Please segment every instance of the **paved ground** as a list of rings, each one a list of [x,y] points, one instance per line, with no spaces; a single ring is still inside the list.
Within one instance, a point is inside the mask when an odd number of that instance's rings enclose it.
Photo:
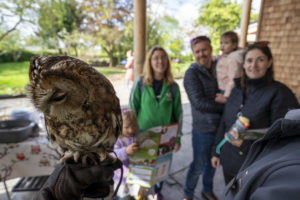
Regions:
[[[183,126],[182,147],[180,151],[174,154],[172,166],[171,173],[168,178],[165,182],[162,192],[166,200],[179,200],[183,199],[183,187],[188,167],[192,159],[191,136],[192,123],[191,110],[189,102],[184,89],[182,85],[182,79],[176,80],[180,86],[181,93],[182,97],[183,109]],[[4,114],[8,116],[11,111],[16,108],[22,108],[33,109],[31,103],[25,98],[19,98],[21,99],[5,100],[0,100],[0,116]],[[214,179],[214,190],[217,196],[221,197],[224,187],[224,182],[222,173],[222,169],[217,169]],[[120,101],[122,107],[127,107],[129,97],[130,89],[128,89],[122,85],[116,85],[115,88]],[[19,193],[13,194],[13,200],[27,200],[32,199],[34,193],[24,192],[26,193]],[[200,178],[195,192],[195,200],[198,200],[202,199],[200,194],[202,186],[201,180]],[[6,196],[4,192],[3,184],[0,184],[0,200],[7,200]],[[17,179],[14,179],[8,182],[10,189],[16,183]]]

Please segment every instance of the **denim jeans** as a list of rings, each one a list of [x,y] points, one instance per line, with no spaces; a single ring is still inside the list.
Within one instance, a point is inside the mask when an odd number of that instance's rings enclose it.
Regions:
[[[197,184],[199,177],[202,172],[202,177],[203,187],[202,191],[206,193],[212,193],[213,189],[213,178],[215,171],[211,164],[211,149],[214,143],[215,138],[214,134],[203,133],[193,130],[192,133],[193,158],[193,160],[189,168],[186,179],[184,189],[184,196],[188,198],[192,198],[194,194],[194,190]]]

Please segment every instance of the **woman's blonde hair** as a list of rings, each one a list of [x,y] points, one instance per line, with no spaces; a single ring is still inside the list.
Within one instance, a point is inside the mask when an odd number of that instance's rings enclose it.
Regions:
[[[128,122],[129,122],[129,124],[135,128],[135,132],[136,134],[139,130],[138,122],[137,119],[135,111],[129,108],[130,109],[123,109],[122,111],[122,115],[123,125],[125,121]]]
[[[174,79],[171,70],[171,66],[169,57],[167,53],[163,47],[159,46],[155,46],[151,48],[147,55],[147,57],[145,61],[143,73],[144,77],[143,80],[144,82],[147,86],[151,86],[153,82],[154,78],[154,73],[153,69],[151,65],[151,59],[155,51],[163,51],[167,59],[167,68],[165,72],[163,82],[170,86],[171,85],[174,83]]]

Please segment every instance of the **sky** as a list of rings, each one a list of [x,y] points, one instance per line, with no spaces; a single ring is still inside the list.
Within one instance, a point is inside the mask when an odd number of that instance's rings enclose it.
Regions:
[[[151,0],[147,2],[149,3],[150,1],[153,12],[154,10],[154,15],[161,16],[165,15],[166,14],[173,17],[178,20],[179,24],[179,26],[187,25],[191,25],[193,21],[197,18],[198,12],[198,10],[201,4],[201,1],[189,0],[165,0],[161,3],[157,3],[157,1],[151,1]]]
[[[161,3],[156,3],[160,1],[148,0],[148,4],[150,1],[153,12],[155,10],[154,15],[161,16],[165,14],[175,17],[179,23],[180,30],[173,31],[175,35],[177,32],[182,39],[184,44],[185,49],[184,54],[188,54],[190,50],[189,45],[189,40],[194,37],[200,34],[203,35],[209,35],[209,31],[201,27],[195,28],[193,23],[199,15],[199,9],[202,3],[208,1],[200,0],[165,0]],[[252,0],[252,4],[253,12],[258,13],[260,8],[261,0]],[[232,0],[232,2],[236,2],[241,4],[246,0]]]
[[[159,11],[164,11],[164,12],[173,16],[179,21],[180,25],[184,25],[191,24],[192,21],[196,19],[198,15],[198,11],[200,7],[202,2],[206,2],[202,0],[164,0],[163,3],[158,6]],[[254,10],[253,11],[257,13],[259,12],[259,11],[261,0],[252,0],[252,6]],[[246,0],[232,0],[233,2],[237,2],[237,3],[241,4]]]
[[[163,0],[163,3],[154,3],[153,7],[154,9],[157,13],[155,14],[163,14],[165,13],[171,16],[174,16],[179,22],[179,26],[191,26],[193,25],[193,21],[197,18],[198,14],[198,11],[200,7],[202,2],[206,2],[203,0]],[[34,33],[33,32],[32,28],[36,29],[36,27],[31,26],[27,24],[21,26],[25,33],[25,35]],[[259,12],[259,9],[261,0],[252,0],[252,8],[253,6],[255,12]],[[231,0],[237,2],[241,4],[241,3],[246,0]],[[157,1],[151,1],[151,0],[147,2],[159,2]]]
[[[204,0],[163,0],[161,4],[159,0],[147,0],[147,4],[151,3],[152,11],[154,11],[154,15],[159,16],[163,16],[161,15],[167,14],[173,17],[178,20],[179,24],[180,30],[174,32],[174,34],[178,33],[180,37],[183,38],[185,46],[189,46],[189,38],[195,37],[197,35],[201,34],[208,35],[208,31],[202,28],[195,29],[194,22],[198,16],[199,9],[202,3],[208,1]],[[36,30],[37,32],[37,26],[31,25],[33,24],[22,24],[18,29],[22,30],[22,37],[28,37],[29,35],[33,35]],[[259,12],[259,8],[260,6],[261,0],[252,0],[252,7],[254,8],[254,12]],[[231,0],[241,4],[246,0]],[[15,21],[18,19],[16,17]],[[15,23],[10,23],[13,24]]]
[[[166,0],[165,4],[166,8],[171,14],[173,16],[179,21],[179,25],[184,26],[182,25],[192,24],[193,21],[197,18],[198,14],[198,10],[201,4],[201,1],[189,0],[175,0],[177,1],[171,0]]]
[[[154,1],[149,0],[148,3],[151,2],[151,10],[154,11],[153,15],[159,17],[165,15],[165,14],[173,17],[178,20],[179,24],[179,26],[177,30],[173,30],[172,33],[183,41],[184,49],[182,53],[185,54],[189,54],[189,42],[190,38],[195,36],[199,34],[199,30],[195,31],[194,21],[195,21],[198,16],[198,10],[201,4],[201,1],[189,0],[163,0],[163,3],[154,3],[159,1],[152,0]],[[200,34],[208,34],[208,32],[203,32]]]

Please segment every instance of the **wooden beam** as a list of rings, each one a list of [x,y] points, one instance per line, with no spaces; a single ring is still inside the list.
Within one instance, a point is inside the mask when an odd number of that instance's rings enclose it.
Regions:
[[[143,65],[145,60],[146,54],[146,0],[134,0],[134,59],[134,72],[135,78],[139,77],[142,74],[143,70]]]
[[[260,10],[259,15],[259,19],[257,28],[256,37],[256,41],[262,40],[260,38],[260,36],[261,26],[263,17],[264,5],[265,1],[263,0],[261,0]]]
[[[248,29],[250,19],[251,7],[252,0],[244,0],[243,5],[242,15],[241,26],[241,31],[240,46],[243,48],[245,48],[247,43],[247,39]]]

